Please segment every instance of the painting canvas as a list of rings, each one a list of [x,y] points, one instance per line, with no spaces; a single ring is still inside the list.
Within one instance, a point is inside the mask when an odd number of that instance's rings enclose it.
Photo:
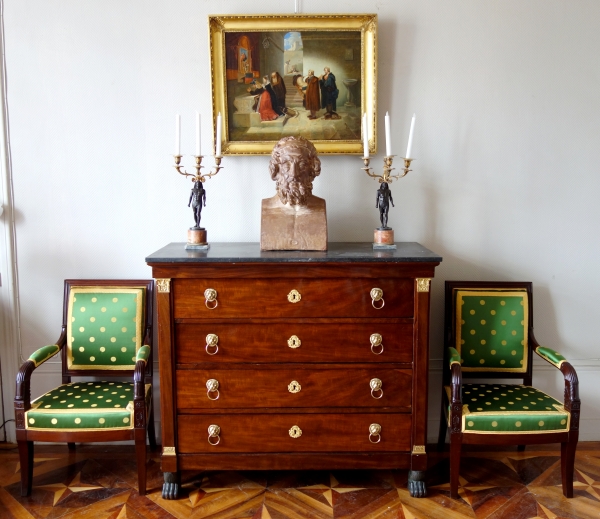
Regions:
[[[300,135],[312,141],[320,153],[362,153],[362,113],[367,112],[375,122],[375,41],[376,15],[296,15],[276,17],[252,16],[211,17],[212,66],[214,113],[224,113],[223,154],[270,153],[273,146],[280,138],[291,135]],[[371,147],[375,152],[376,140],[372,131]]]

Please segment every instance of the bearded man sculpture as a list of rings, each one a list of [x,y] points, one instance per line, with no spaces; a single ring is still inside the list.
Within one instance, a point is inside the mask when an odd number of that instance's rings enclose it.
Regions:
[[[276,196],[262,200],[261,227],[261,250],[327,250],[327,225],[325,200],[312,194],[313,180],[320,174],[321,164],[314,145],[303,137],[289,136],[281,139],[274,147],[269,167],[271,177],[276,183]]]

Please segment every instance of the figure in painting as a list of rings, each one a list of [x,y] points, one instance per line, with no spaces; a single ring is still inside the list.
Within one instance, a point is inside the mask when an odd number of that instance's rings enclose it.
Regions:
[[[327,250],[327,228],[325,200],[312,194],[313,180],[320,174],[321,164],[314,145],[305,138],[290,136],[282,139],[275,145],[269,167],[271,177],[276,183],[276,196],[262,200],[261,229],[261,250]]]
[[[195,226],[192,230],[202,230],[200,225],[202,208],[206,205],[206,193],[203,187],[202,182],[196,181],[189,197],[188,208],[191,204],[193,210],[195,222]]]
[[[264,84],[255,81],[247,90],[250,94],[259,96],[256,111],[261,115],[261,121],[269,121],[277,119],[279,115],[273,110],[273,104],[275,100],[275,95],[269,84],[267,75],[263,77]]]
[[[329,67],[324,67],[324,74],[319,77],[319,81],[321,90],[321,107],[327,109],[323,119],[338,119],[342,118],[336,113],[336,101],[340,92],[337,88],[335,76],[331,72]]]
[[[284,81],[282,77],[277,71],[273,71],[271,75],[271,79],[270,83],[275,95],[277,101],[277,105],[273,107],[274,111],[281,115],[285,114],[286,100],[286,87]]]
[[[313,120],[317,118],[315,113],[320,109],[319,80],[314,74],[314,70],[308,70],[308,75],[304,81],[306,85],[304,101],[304,106],[310,113],[307,118]]]
[[[305,106],[305,100],[304,102],[306,87],[306,83],[305,83],[302,74],[298,74],[293,76],[292,81],[293,84],[301,95],[303,99],[303,106]]]
[[[291,60],[287,60],[286,62],[285,60],[285,74],[287,75],[298,74],[299,72],[297,69],[296,64],[290,66],[290,64]]]
[[[378,230],[387,230],[391,229],[387,226],[389,207],[389,203],[391,202],[392,206],[395,207],[393,201],[392,194],[387,182],[382,182],[377,192],[376,199],[376,205],[379,209],[380,215],[381,226]]]
[[[248,73],[249,71],[249,66],[247,50],[245,49],[241,49],[241,54],[242,68],[244,73]]]

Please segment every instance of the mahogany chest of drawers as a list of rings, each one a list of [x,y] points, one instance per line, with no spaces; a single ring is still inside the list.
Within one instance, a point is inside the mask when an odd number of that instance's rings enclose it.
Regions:
[[[373,251],[371,244],[330,243],[328,252],[261,252],[257,243],[214,243],[207,252],[186,251],[181,243],[173,243],[146,258],[156,280],[162,437],[163,498],[178,498],[180,470],[215,470],[409,468],[409,488],[414,496],[425,495],[428,358],[429,292],[434,270],[442,258],[417,243],[401,243],[395,251]]]

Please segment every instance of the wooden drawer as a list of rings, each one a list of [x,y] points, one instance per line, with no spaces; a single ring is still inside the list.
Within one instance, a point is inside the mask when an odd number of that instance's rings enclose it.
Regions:
[[[291,408],[314,407],[404,407],[408,409],[411,405],[412,372],[408,370],[381,368],[376,366],[362,367],[340,365],[336,368],[291,367],[286,368],[264,365],[249,367],[245,369],[211,369],[177,370],[176,375],[177,408],[181,411],[188,409],[276,408],[281,407]],[[218,399],[212,400],[208,397],[206,384],[211,378],[219,382]],[[373,393],[377,398],[372,397],[370,382],[375,378],[382,381],[382,389]],[[300,390],[296,392],[289,391],[299,389],[293,382],[299,383]],[[209,394],[213,398],[217,397],[216,391]]]
[[[393,278],[355,278],[349,277],[345,279],[238,279],[173,279],[174,319],[203,318],[211,319],[224,318],[331,317],[367,317],[371,318],[394,317],[412,317],[414,310],[414,283],[413,279]],[[217,291],[217,306],[210,310],[205,303],[205,290],[210,288]],[[373,288],[380,288],[383,292],[383,306],[378,309],[374,308],[370,293]],[[293,303],[288,300],[288,296],[294,289],[300,294],[300,301]],[[381,300],[374,305],[381,306]]]
[[[411,416],[407,414],[258,414],[232,415],[222,414],[200,415],[181,415],[177,416],[178,428],[178,442],[177,451],[182,454],[191,453],[217,453],[236,452],[243,453],[266,452],[366,452],[409,451],[411,442]],[[381,430],[378,443],[372,443],[369,439],[369,428],[371,424],[380,424]],[[210,425],[219,425],[220,435],[211,439],[213,443],[219,441],[218,445],[210,445],[208,441],[208,429]],[[290,436],[290,429],[294,426],[300,427],[301,435],[295,438]],[[373,441],[377,441],[377,436],[370,436]]]
[[[333,363],[337,362],[382,363],[410,363],[413,357],[413,335],[412,322],[390,323],[371,323],[367,322],[326,324],[288,323],[232,324],[222,321],[217,323],[177,324],[175,328],[175,358],[177,364],[193,364],[203,362],[226,363],[252,362],[259,363],[279,362],[290,363]],[[215,334],[218,338],[217,347],[206,348],[208,334]],[[374,334],[381,334],[382,344],[372,348],[370,337]]]

